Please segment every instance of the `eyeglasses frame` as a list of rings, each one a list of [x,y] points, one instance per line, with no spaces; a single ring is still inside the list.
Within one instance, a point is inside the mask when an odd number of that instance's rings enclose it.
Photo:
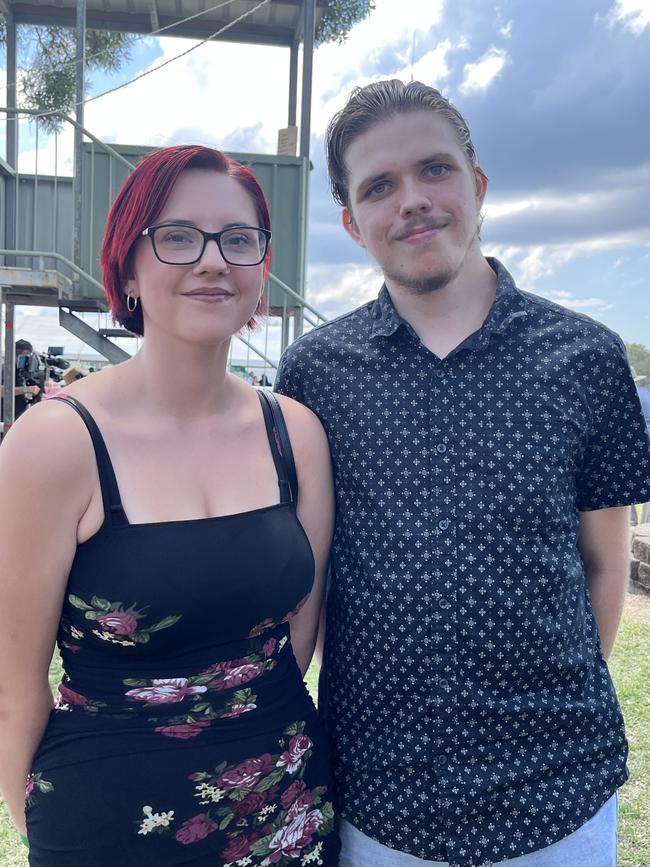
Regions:
[[[268,254],[272,235],[270,230],[258,226],[242,225],[230,226],[223,230],[214,233],[206,232],[194,226],[171,222],[149,226],[141,232],[141,237],[149,237],[156,258],[163,264],[184,266],[195,264],[200,261],[204,253],[208,241],[213,240],[217,243],[220,254],[227,264],[236,267],[255,267],[261,264]],[[201,234],[203,241],[201,251],[197,258],[188,262],[168,262],[160,257],[155,244],[153,234],[156,230],[164,227],[176,227],[193,229]],[[263,234],[266,239],[266,245],[264,254],[258,262],[252,263],[245,263],[231,262],[224,253],[221,244],[221,238],[223,234],[238,229],[254,229]]]

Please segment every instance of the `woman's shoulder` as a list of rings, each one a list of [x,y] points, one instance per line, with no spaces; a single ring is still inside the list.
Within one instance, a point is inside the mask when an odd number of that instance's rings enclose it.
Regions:
[[[89,435],[82,420],[74,410],[60,399],[51,398],[40,402],[23,413],[7,433],[0,448],[0,466],[17,465],[21,466],[21,477],[26,481],[31,477],[44,481],[48,478],[54,484],[61,484],[64,479],[80,481],[80,476],[93,467],[94,455]]]
[[[276,394],[286,424],[297,465],[315,466],[323,459],[329,460],[329,445],[326,433],[319,418],[312,410],[295,400],[282,394]]]

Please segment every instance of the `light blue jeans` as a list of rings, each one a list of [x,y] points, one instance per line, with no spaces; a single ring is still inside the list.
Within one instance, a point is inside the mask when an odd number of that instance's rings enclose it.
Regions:
[[[553,845],[520,857],[498,862],[505,867],[617,867],[617,797],[615,793],[595,815],[576,831]],[[343,819],[341,823],[341,851],[339,867],[448,867],[447,862],[428,861],[391,849],[368,837]]]

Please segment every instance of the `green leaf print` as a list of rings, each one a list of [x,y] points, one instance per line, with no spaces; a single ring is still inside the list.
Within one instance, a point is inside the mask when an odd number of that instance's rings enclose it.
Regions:
[[[181,615],[174,615],[172,616],[167,616],[157,623],[148,628],[148,632],[154,632],[162,630],[172,626],[176,624],[181,617]]]
[[[284,776],[285,768],[283,767],[275,770],[261,780],[255,787],[255,791],[259,792],[263,792],[268,790]]]
[[[93,610],[87,610],[85,614],[85,619],[96,621],[101,614]]]
[[[91,597],[91,605],[96,609],[100,609],[102,612],[107,613],[111,611],[111,604],[108,600],[95,596]]]
[[[91,606],[86,603],[80,598],[72,594],[69,594],[68,598],[71,604],[75,607],[81,610],[88,611],[92,610],[92,606]]]
[[[149,685],[149,681],[141,679],[128,678],[123,680],[124,685],[132,687],[145,687]]]
[[[230,812],[219,822],[219,830],[223,830],[229,826],[234,817],[234,813]]]
[[[139,644],[144,644],[149,642],[150,638],[149,634],[146,632],[142,632],[138,631],[133,633],[129,636],[129,639]]]

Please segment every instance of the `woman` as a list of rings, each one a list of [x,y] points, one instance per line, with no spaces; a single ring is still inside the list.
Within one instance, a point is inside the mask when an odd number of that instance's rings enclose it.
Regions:
[[[29,837],[31,866],[42,867],[336,864],[338,851],[324,738],[302,680],[314,649],[332,523],[333,502],[328,449],[321,425],[307,409],[282,397],[280,418],[269,419],[264,395],[226,371],[230,339],[259,313],[269,264],[269,215],[261,189],[250,171],[213,149],[186,146],[165,149],[147,157],[124,183],[109,216],[100,259],[112,312],[128,329],[146,335],[141,351],[130,361],[72,384],[64,394],[32,409],[12,430],[0,452],[0,786],[18,830]],[[46,675],[56,637],[66,671],[54,711]],[[291,461],[283,432],[282,413],[293,448],[299,492],[291,489]]]

